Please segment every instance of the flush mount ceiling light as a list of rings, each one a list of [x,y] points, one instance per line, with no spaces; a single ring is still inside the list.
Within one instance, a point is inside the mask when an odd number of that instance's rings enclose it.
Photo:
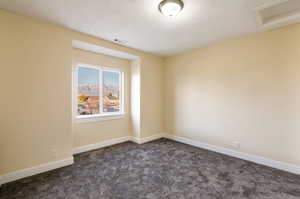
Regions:
[[[159,5],[159,11],[164,15],[168,17],[173,17],[177,15],[183,9],[184,5],[184,3],[180,0],[163,0]]]

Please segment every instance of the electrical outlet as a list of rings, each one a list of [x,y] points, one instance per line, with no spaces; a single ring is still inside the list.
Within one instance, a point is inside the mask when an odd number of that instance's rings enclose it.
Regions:
[[[232,142],[232,144],[233,148],[238,149],[240,149],[240,142],[236,141]]]

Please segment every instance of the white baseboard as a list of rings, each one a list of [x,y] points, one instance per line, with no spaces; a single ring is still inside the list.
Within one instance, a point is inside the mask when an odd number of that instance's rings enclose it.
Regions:
[[[77,154],[93,150],[99,149],[101,148],[110,146],[121,143],[128,141],[132,141],[132,137],[130,136],[125,136],[127,137],[123,137],[109,140],[100,142],[97,143],[84,146],[75,148],[73,150],[73,154]]]
[[[300,175],[300,168],[299,166],[288,163],[283,162],[274,160],[259,156],[233,150],[222,147],[212,145],[182,137],[177,136],[175,135],[165,134],[165,137],[170,139],[176,141],[190,145],[201,148],[227,155],[241,159],[253,162],[259,164],[274,168],[292,173]]]
[[[77,154],[93,150],[99,149],[101,148],[110,146],[128,141],[130,141],[134,142],[138,144],[143,144],[147,142],[148,142],[165,137],[167,137],[163,134],[156,134],[158,135],[149,136],[151,137],[140,138],[132,136],[128,136],[114,139],[109,140],[100,142],[97,143],[84,146],[75,148],[73,150],[73,154]]]
[[[131,141],[132,141],[138,144],[142,144],[152,141],[162,138],[166,137],[166,135],[164,134],[157,134],[155,135],[143,138],[131,137]]]
[[[73,155],[72,157],[65,159],[48,163],[36,166],[31,168],[27,168],[22,170],[20,170],[0,176],[0,185],[17,180],[23,178],[31,176],[42,173],[48,171],[63,167],[68,166],[73,164]]]

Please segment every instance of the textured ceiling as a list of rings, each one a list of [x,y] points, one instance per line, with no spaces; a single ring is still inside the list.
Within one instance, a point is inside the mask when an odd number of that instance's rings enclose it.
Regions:
[[[198,48],[213,44],[224,40],[254,33],[258,31],[254,10],[253,9],[257,6],[273,0],[184,0],[185,6],[182,12],[175,18],[170,19],[160,14],[157,7],[161,0],[0,0],[0,7],[14,12],[35,17],[40,18],[65,27],[101,38],[112,41],[116,38],[125,41],[124,45],[161,56],[168,56],[177,54],[191,49]]]

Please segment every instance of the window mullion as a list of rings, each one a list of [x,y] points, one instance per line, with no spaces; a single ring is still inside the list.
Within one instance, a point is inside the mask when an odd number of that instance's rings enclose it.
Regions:
[[[73,107],[72,105],[73,111],[72,109],[73,113],[73,117],[75,118],[79,115],[78,110],[78,105],[79,101],[78,96],[78,91],[79,87],[78,80],[78,73],[79,69],[77,65],[73,70],[73,75],[74,73],[73,80]]]
[[[120,108],[119,112],[125,113],[124,112],[124,80],[123,73],[119,72],[119,100]]]
[[[103,91],[102,93],[103,89],[103,73],[102,69],[99,69],[99,110],[100,108],[99,112],[102,116],[103,113]]]

